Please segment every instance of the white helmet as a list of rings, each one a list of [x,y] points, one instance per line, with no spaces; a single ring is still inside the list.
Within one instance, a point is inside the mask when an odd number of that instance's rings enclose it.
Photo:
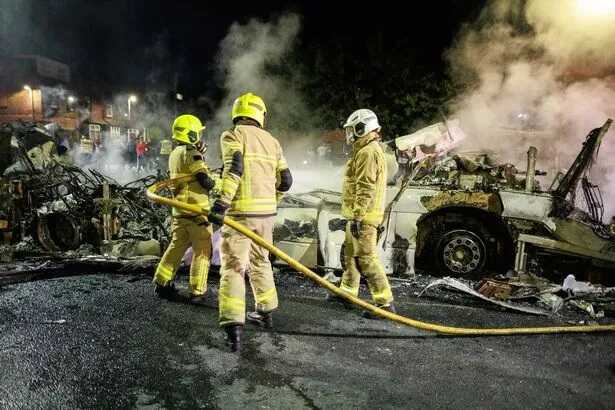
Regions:
[[[359,109],[352,113],[348,118],[343,126],[345,130],[347,144],[351,144],[358,138],[362,137],[370,132],[381,128],[376,115],[374,112],[368,109]]]

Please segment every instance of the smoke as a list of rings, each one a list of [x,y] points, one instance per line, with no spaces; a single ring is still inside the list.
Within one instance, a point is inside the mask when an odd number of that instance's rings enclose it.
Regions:
[[[301,91],[301,87],[304,82],[300,73],[302,72],[292,58],[301,28],[301,19],[297,14],[287,13],[269,22],[253,19],[244,24],[234,23],[220,44],[217,60],[218,73],[224,92],[222,100],[208,124],[207,137],[210,144],[210,153],[209,158],[211,162],[219,161],[218,143],[221,132],[232,126],[230,114],[234,99],[248,91],[263,97],[268,109],[266,127],[281,143],[289,163],[298,164],[305,160],[306,149],[315,149],[315,140],[322,132],[317,115],[309,105]],[[317,180],[307,185],[318,186]]]
[[[525,152],[530,144],[539,147],[539,165],[548,170],[552,179],[556,170],[568,167],[580,149],[587,133],[615,116],[615,9],[605,2],[601,13],[589,7],[601,1],[585,2],[578,0],[554,0],[490,1],[476,22],[463,28],[455,43],[446,54],[454,79],[463,85],[465,91],[454,100],[450,108],[453,117],[460,119],[463,127],[469,136],[465,148],[496,151],[504,160],[522,165]],[[615,130],[611,130],[605,137],[592,177],[599,184],[606,195],[606,206],[611,214],[615,212],[615,170],[611,159],[615,153]]]

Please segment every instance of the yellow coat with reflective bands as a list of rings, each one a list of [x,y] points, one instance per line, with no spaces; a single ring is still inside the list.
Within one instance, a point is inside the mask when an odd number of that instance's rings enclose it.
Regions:
[[[169,172],[171,178],[177,178],[196,174],[200,172],[205,173],[211,177],[213,177],[205,164],[201,153],[191,146],[187,145],[178,145],[171,153],[169,157]],[[177,200],[197,205],[208,210],[210,205],[207,191],[196,181],[191,182],[179,184],[174,189],[174,195]],[[173,208],[173,216],[192,216],[193,214],[181,210],[177,208]]]
[[[355,219],[374,226],[380,225],[383,219],[385,204],[387,172],[387,166],[383,150],[378,141],[378,134],[370,133],[354,142],[352,155],[346,166],[342,191],[342,216],[350,220]]]
[[[282,149],[277,139],[268,132],[256,126],[248,125],[237,125],[231,130],[224,132],[221,136],[221,149],[224,163],[224,167],[220,200],[230,206],[227,213],[236,216],[258,216],[275,215],[277,211],[277,186],[279,185],[280,171],[288,168]],[[243,164],[242,176],[235,175],[231,170],[233,154],[238,151],[242,154]]]

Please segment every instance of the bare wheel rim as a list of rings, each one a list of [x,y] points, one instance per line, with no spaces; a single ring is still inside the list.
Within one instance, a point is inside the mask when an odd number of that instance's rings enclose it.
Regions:
[[[486,256],[486,250],[484,242],[479,236],[472,232],[467,230],[457,230],[447,233],[443,239],[443,245],[441,249],[442,254],[441,256],[445,266],[451,271],[460,274],[467,274],[476,270],[484,264]]]

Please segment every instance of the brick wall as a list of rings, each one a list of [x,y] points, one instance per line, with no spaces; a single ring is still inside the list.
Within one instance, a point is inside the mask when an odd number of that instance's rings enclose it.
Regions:
[[[2,92],[0,96],[0,122],[13,121],[17,119],[29,120],[33,120],[33,107],[34,109],[34,118],[40,120],[42,115],[41,91],[34,88],[31,92],[23,89],[16,92]],[[32,99],[30,94],[32,92]]]

